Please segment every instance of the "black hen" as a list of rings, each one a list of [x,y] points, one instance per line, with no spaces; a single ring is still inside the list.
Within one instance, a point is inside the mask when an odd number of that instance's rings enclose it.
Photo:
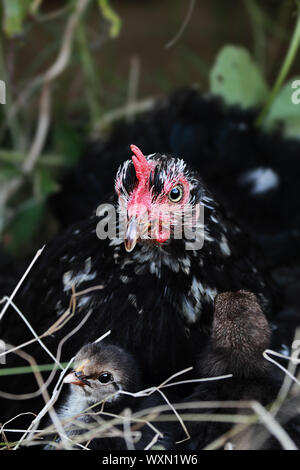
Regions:
[[[110,190],[117,166],[121,163],[130,141],[136,142],[146,152],[152,152],[154,147],[158,152],[184,155],[185,161],[199,171],[205,182],[225,208],[251,235],[263,247],[264,255],[262,261],[265,265],[277,267],[279,263],[294,263],[300,261],[300,219],[298,207],[299,195],[300,162],[299,157],[300,145],[298,140],[284,139],[279,132],[268,134],[255,126],[256,110],[243,110],[238,107],[226,107],[218,98],[202,96],[197,90],[185,89],[157,103],[153,110],[137,117],[134,123],[130,124],[121,123],[115,127],[108,140],[91,144],[78,166],[65,177],[62,191],[53,201],[55,212],[64,226],[69,225],[87,216]]]
[[[155,147],[158,152],[184,155],[185,161],[199,171],[203,179],[217,200],[221,201],[227,215],[233,218],[250,236],[250,244],[255,243],[260,246],[264,254],[259,261],[261,269],[269,269],[269,276],[277,287],[280,294],[281,307],[299,323],[300,285],[299,267],[300,257],[300,213],[298,209],[300,168],[300,144],[298,139],[285,139],[279,129],[271,133],[266,133],[254,124],[259,110],[244,110],[237,106],[226,107],[217,97],[201,95],[196,89],[184,89],[156,103],[153,110],[137,117],[134,123],[126,124],[122,122],[115,126],[109,138],[89,145],[78,166],[65,176],[60,193],[53,200],[54,211],[63,226],[67,226],[87,216],[110,189],[117,167],[123,160],[129,141],[134,141],[149,153]]]
[[[146,157],[133,145],[135,156],[120,167],[116,180],[116,195],[110,199],[119,215],[126,219],[125,250],[122,238],[100,240],[95,233],[100,217],[93,216],[69,229],[48,245],[32,270],[16,302],[38,333],[42,334],[56,322],[62,322],[54,333],[44,339],[49,349],[55,354],[60,341],[81,323],[81,327],[63,345],[62,360],[72,357],[84,344],[95,340],[110,329],[112,343],[126,348],[140,361],[144,382],[153,385],[182,369],[194,364],[195,356],[205,343],[212,319],[214,296],[220,292],[245,288],[256,293],[261,304],[267,310],[270,299],[270,293],[262,275],[248,258],[247,237],[223,215],[221,209],[200,178],[183,160],[160,154],[153,154]],[[1,337],[12,345],[30,338],[20,319],[10,311],[2,325]],[[48,361],[44,351],[34,343],[28,350],[39,362]],[[15,391],[17,385],[11,381],[2,385]],[[183,221],[182,217],[187,207],[193,211]],[[181,239],[175,237],[181,227],[183,232]],[[25,379],[22,383],[23,391],[27,391]],[[195,238],[195,243],[190,240],[191,233]],[[199,218],[204,210],[204,221]],[[115,214],[109,221],[114,224]],[[63,316],[68,310],[69,316]]]

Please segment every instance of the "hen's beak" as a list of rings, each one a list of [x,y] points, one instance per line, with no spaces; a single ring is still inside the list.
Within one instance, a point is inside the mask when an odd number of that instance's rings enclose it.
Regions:
[[[138,239],[149,239],[148,234],[150,226],[151,228],[151,223],[150,223],[146,212],[138,217],[134,215],[129,218],[129,220],[124,241],[126,251],[131,252],[135,247]]]
[[[137,218],[134,216],[130,218],[130,219],[127,226],[127,229],[124,241],[125,248],[127,252],[131,252],[135,247],[136,244],[139,237],[138,224]]]

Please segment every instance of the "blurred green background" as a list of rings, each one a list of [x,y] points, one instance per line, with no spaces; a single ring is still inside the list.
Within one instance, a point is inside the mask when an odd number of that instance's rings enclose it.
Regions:
[[[286,134],[293,137],[300,137],[300,106],[291,105],[289,97],[290,86],[283,88],[288,79],[299,76],[300,64],[298,49],[300,38],[299,4],[293,0],[213,0],[209,1],[193,0],[1,0],[0,79],[6,83],[6,105],[0,105],[0,240],[5,249],[15,254],[27,253],[43,240],[47,240],[57,229],[56,223],[47,206],[48,197],[59,190],[59,181],[64,171],[76,164],[88,139],[104,139],[116,119],[134,120],[138,113],[153,107],[153,100],[183,86],[197,85],[201,91],[221,94],[229,104],[237,103],[243,106],[262,106],[263,110],[259,124],[267,127],[280,117],[287,123]],[[236,61],[239,65],[238,72],[233,73],[230,60]],[[224,88],[224,77],[229,78],[230,88]],[[229,48],[225,45],[239,46]]]

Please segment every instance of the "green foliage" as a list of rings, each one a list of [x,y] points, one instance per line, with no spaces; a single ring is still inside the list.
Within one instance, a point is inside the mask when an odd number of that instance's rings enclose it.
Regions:
[[[20,176],[20,170],[16,167],[14,163],[10,162],[3,162],[5,163],[1,163],[0,176],[0,184],[11,180]]]
[[[17,375],[21,374],[34,373],[39,372],[50,371],[58,369],[58,365],[54,363],[50,364],[43,364],[31,366],[24,366],[9,368],[2,368],[0,371],[0,376]],[[66,362],[62,362],[61,365],[63,367],[67,367],[67,366],[71,367],[71,364],[70,364]]]
[[[32,0],[32,2],[29,9],[30,13],[33,15],[37,14],[40,8],[43,1],[44,0]]]
[[[300,43],[300,2],[297,2],[298,8],[298,15],[296,24],[290,43],[286,56],[280,68],[278,75],[271,92],[265,104],[265,105],[257,119],[256,124],[261,125],[263,124],[266,117],[270,112],[276,98],[282,88],[296,56],[299,49]],[[287,126],[284,127],[287,129]]]
[[[115,38],[119,35],[121,28],[121,20],[120,18],[117,14],[112,8],[110,4],[109,0],[98,0],[98,3],[104,17],[110,24],[110,36],[111,38]]]
[[[276,125],[282,124],[284,133],[288,137],[295,137],[300,138],[300,116],[299,103],[293,103],[292,98],[293,92],[292,81],[284,85],[286,79],[299,49],[300,41],[300,5],[299,3],[297,21],[286,56],[281,66],[275,84],[270,92],[259,69],[251,59],[250,55],[246,49],[234,46],[225,46],[218,55],[210,76],[210,86],[211,92],[222,97],[226,103],[238,105],[245,108],[263,105],[262,109],[255,124],[263,127],[266,131],[273,130]],[[245,2],[255,8],[256,16],[259,9],[254,2]],[[259,33],[262,34],[261,28]]]
[[[283,131],[287,137],[293,137],[300,138],[300,99],[297,104],[292,101],[292,96],[296,89],[292,88],[292,84],[297,80],[300,82],[300,77],[289,81],[281,90],[274,100],[269,112],[266,117],[263,123],[264,130],[273,130],[278,124],[283,123],[284,127]]]
[[[12,222],[8,226],[5,232],[5,238],[8,242],[9,249],[14,253],[35,234],[39,227],[43,219],[45,212],[46,205],[45,204],[45,200],[37,200],[34,198],[30,198],[18,206],[18,210]]]
[[[265,101],[268,94],[268,88],[264,79],[258,68],[252,60],[248,51],[241,47],[227,45],[221,50],[211,71],[210,78],[210,89],[212,93],[221,96],[228,105],[240,105],[244,108],[259,105]]]
[[[8,37],[12,37],[19,34],[23,32],[23,22],[27,14],[31,4],[31,0],[3,0],[4,18],[4,22],[3,26],[4,30]]]
[[[82,152],[84,144],[82,137],[71,125],[65,122],[58,121],[55,125],[54,132],[54,147],[57,153],[62,156],[64,167],[71,167],[75,165],[78,161]]]
[[[6,239],[10,251],[15,252],[21,249],[34,235],[39,229],[47,213],[47,198],[59,190],[59,185],[49,169],[39,168],[34,171],[33,178],[33,195],[18,205],[18,207],[9,223],[5,224],[7,225],[4,234],[4,239]],[[7,165],[7,177],[14,178],[20,176],[20,170],[15,169]],[[0,177],[5,177],[5,173],[1,170]]]
[[[54,177],[50,172],[48,169],[40,169],[35,173],[37,173],[38,191],[38,197],[42,199],[48,199],[46,198],[59,190],[59,186]]]

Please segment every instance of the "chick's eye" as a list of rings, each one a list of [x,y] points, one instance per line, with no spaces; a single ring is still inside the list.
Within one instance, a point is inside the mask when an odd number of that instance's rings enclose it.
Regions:
[[[107,372],[103,372],[98,378],[99,382],[103,384],[106,384],[110,382],[113,382],[114,378],[112,374]]]
[[[181,186],[179,185],[175,185],[177,186],[173,187],[169,193],[168,197],[171,202],[178,202],[182,199],[183,195],[183,190]]]

